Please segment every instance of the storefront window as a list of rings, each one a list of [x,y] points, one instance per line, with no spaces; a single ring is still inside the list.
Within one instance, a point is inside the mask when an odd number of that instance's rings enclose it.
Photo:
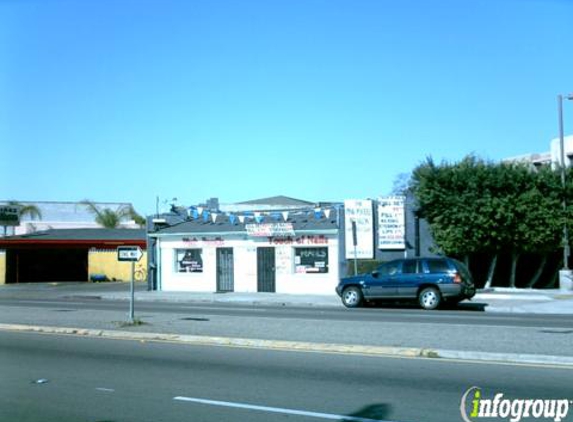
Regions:
[[[176,271],[180,273],[203,272],[202,249],[180,249],[176,251]]]
[[[328,273],[328,248],[308,247],[310,248],[295,248],[295,271],[298,273]]]

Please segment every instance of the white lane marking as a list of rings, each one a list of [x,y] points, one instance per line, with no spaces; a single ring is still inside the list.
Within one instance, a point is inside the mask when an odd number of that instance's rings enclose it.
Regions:
[[[96,389],[97,391],[108,392],[115,392],[115,390],[113,389],[105,388],[101,387],[97,387]]]
[[[195,398],[181,396],[173,397],[173,400],[180,401],[197,403],[216,406],[238,408],[243,409],[260,411],[274,413],[279,413],[292,415],[312,417],[326,419],[343,421],[364,422],[398,422],[396,421],[373,419],[350,416],[324,413],[304,411],[300,410],[263,406],[232,402],[220,401]]]

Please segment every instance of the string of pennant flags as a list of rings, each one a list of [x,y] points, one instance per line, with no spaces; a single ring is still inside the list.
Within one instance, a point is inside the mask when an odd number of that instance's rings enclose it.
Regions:
[[[260,224],[271,219],[275,222],[288,221],[289,217],[304,215],[308,217],[313,215],[316,220],[324,218],[329,219],[333,210],[337,211],[342,207],[338,205],[331,208],[317,207],[311,210],[257,211],[247,211],[239,213],[215,211],[210,211],[200,206],[192,206],[187,209],[188,218],[195,220],[202,220],[206,223],[210,222],[215,223],[221,218],[227,218],[230,223],[234,226],[237,222],[244,224],[253,222]]]

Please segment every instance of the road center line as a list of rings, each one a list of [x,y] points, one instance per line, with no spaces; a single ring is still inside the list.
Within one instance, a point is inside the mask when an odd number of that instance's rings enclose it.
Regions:
[[[173,397],[173,400],[180,401],[197,403],[215,406],[236,408],[259,411],[273,413],[279,413],[293,415],[319,418],[332,420],[360,422],[398,422],[396,421],[373,419],[350,416],[306,411],[301,410],[271,407],[232,402],[220,401],[197,398],[186,397],[182,396]]]

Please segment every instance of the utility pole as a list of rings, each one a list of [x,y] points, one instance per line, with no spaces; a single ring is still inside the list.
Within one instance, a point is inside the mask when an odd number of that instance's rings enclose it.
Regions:
[[[558,97],[558,112],[559,122],[560,156],[560,160],[561,180],[563,191],[563,198],[562,202],[564,221],[562,238],[563,246],[563,269],[568,270],[569,245],[567,225],[567,206],[565,194],[566,184],[565,156],[564,135],[563,112],[563,95],[559,94]]]
[[[559,274],[559,284],[561,289],[565,290],[569,290],[573,289],[573,276],[570,271],[568,263],[570,252],[569,238],[567,225],[568,221],[567,214],[566,187],[566,175],[565,152],[564,130],[563,117],[563,99],[573,100],[573,94],[565,95],[566,96],[559,94],[557,98],[558,100],[558,116],[559,130],[560,152],[560,160],[561,180],[563,191],[562,207],[563,209],[563,232],[562,236],[563,250],[563,267]]]

